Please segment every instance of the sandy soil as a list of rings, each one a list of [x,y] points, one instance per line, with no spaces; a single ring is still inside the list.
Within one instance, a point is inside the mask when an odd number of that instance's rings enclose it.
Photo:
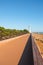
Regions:
[[[43,39],[43,34],[33,34],[33,36],[37,45],[38,48],[43,59],[43,41],[42,43]],[[37,41],[37,39],[38,39],[38,40]]]
[[[0,65],[18,65],[18,63],[22,55],[24,49],[26,45],[26,43],[29,37],[29,34],[25,34],[27,35],[23,35],[15,38],[8,39],[3,41],[0,41]]]

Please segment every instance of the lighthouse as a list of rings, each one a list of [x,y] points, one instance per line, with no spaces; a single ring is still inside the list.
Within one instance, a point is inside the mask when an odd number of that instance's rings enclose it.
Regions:
[[[31,32],[31,26],[30,28],[30,34]]]
[[[31,33],[31,26],[27,27],[29,28],[29,32]]]

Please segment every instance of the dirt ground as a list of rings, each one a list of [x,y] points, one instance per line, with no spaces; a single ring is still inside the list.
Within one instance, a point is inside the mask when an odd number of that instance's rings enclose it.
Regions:
[[[42,57],[43,59],[43,34],[33,34],[34,39],[39,50]]]
[[[18,63],[21,57],[25,47],[28,39],[29,38],[29,34],[27,34],[17,37],[5,40],[1,41],[0,42],[0,65],[18,65]]]

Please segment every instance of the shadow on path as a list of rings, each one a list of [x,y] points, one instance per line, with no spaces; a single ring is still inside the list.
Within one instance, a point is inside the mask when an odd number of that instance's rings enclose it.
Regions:
[[[19,65],[34,65],[33,58],[32,45],[31,34],[27,42],[27,44],[25,48],[21,58],[18,64]]]

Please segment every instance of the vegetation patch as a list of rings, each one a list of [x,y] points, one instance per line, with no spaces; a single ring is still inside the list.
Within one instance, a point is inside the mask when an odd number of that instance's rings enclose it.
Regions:
[[[12,29],[7,29],[3,27],[0,27],[0,40],[2,40],[15,37],[21,35],[28,33],[29,33],[29,31],[25,29],[24,30],[20,30]]]
[[[41,41],[43,44],[43,40],[39,39],[36,38],[37,41]]]

